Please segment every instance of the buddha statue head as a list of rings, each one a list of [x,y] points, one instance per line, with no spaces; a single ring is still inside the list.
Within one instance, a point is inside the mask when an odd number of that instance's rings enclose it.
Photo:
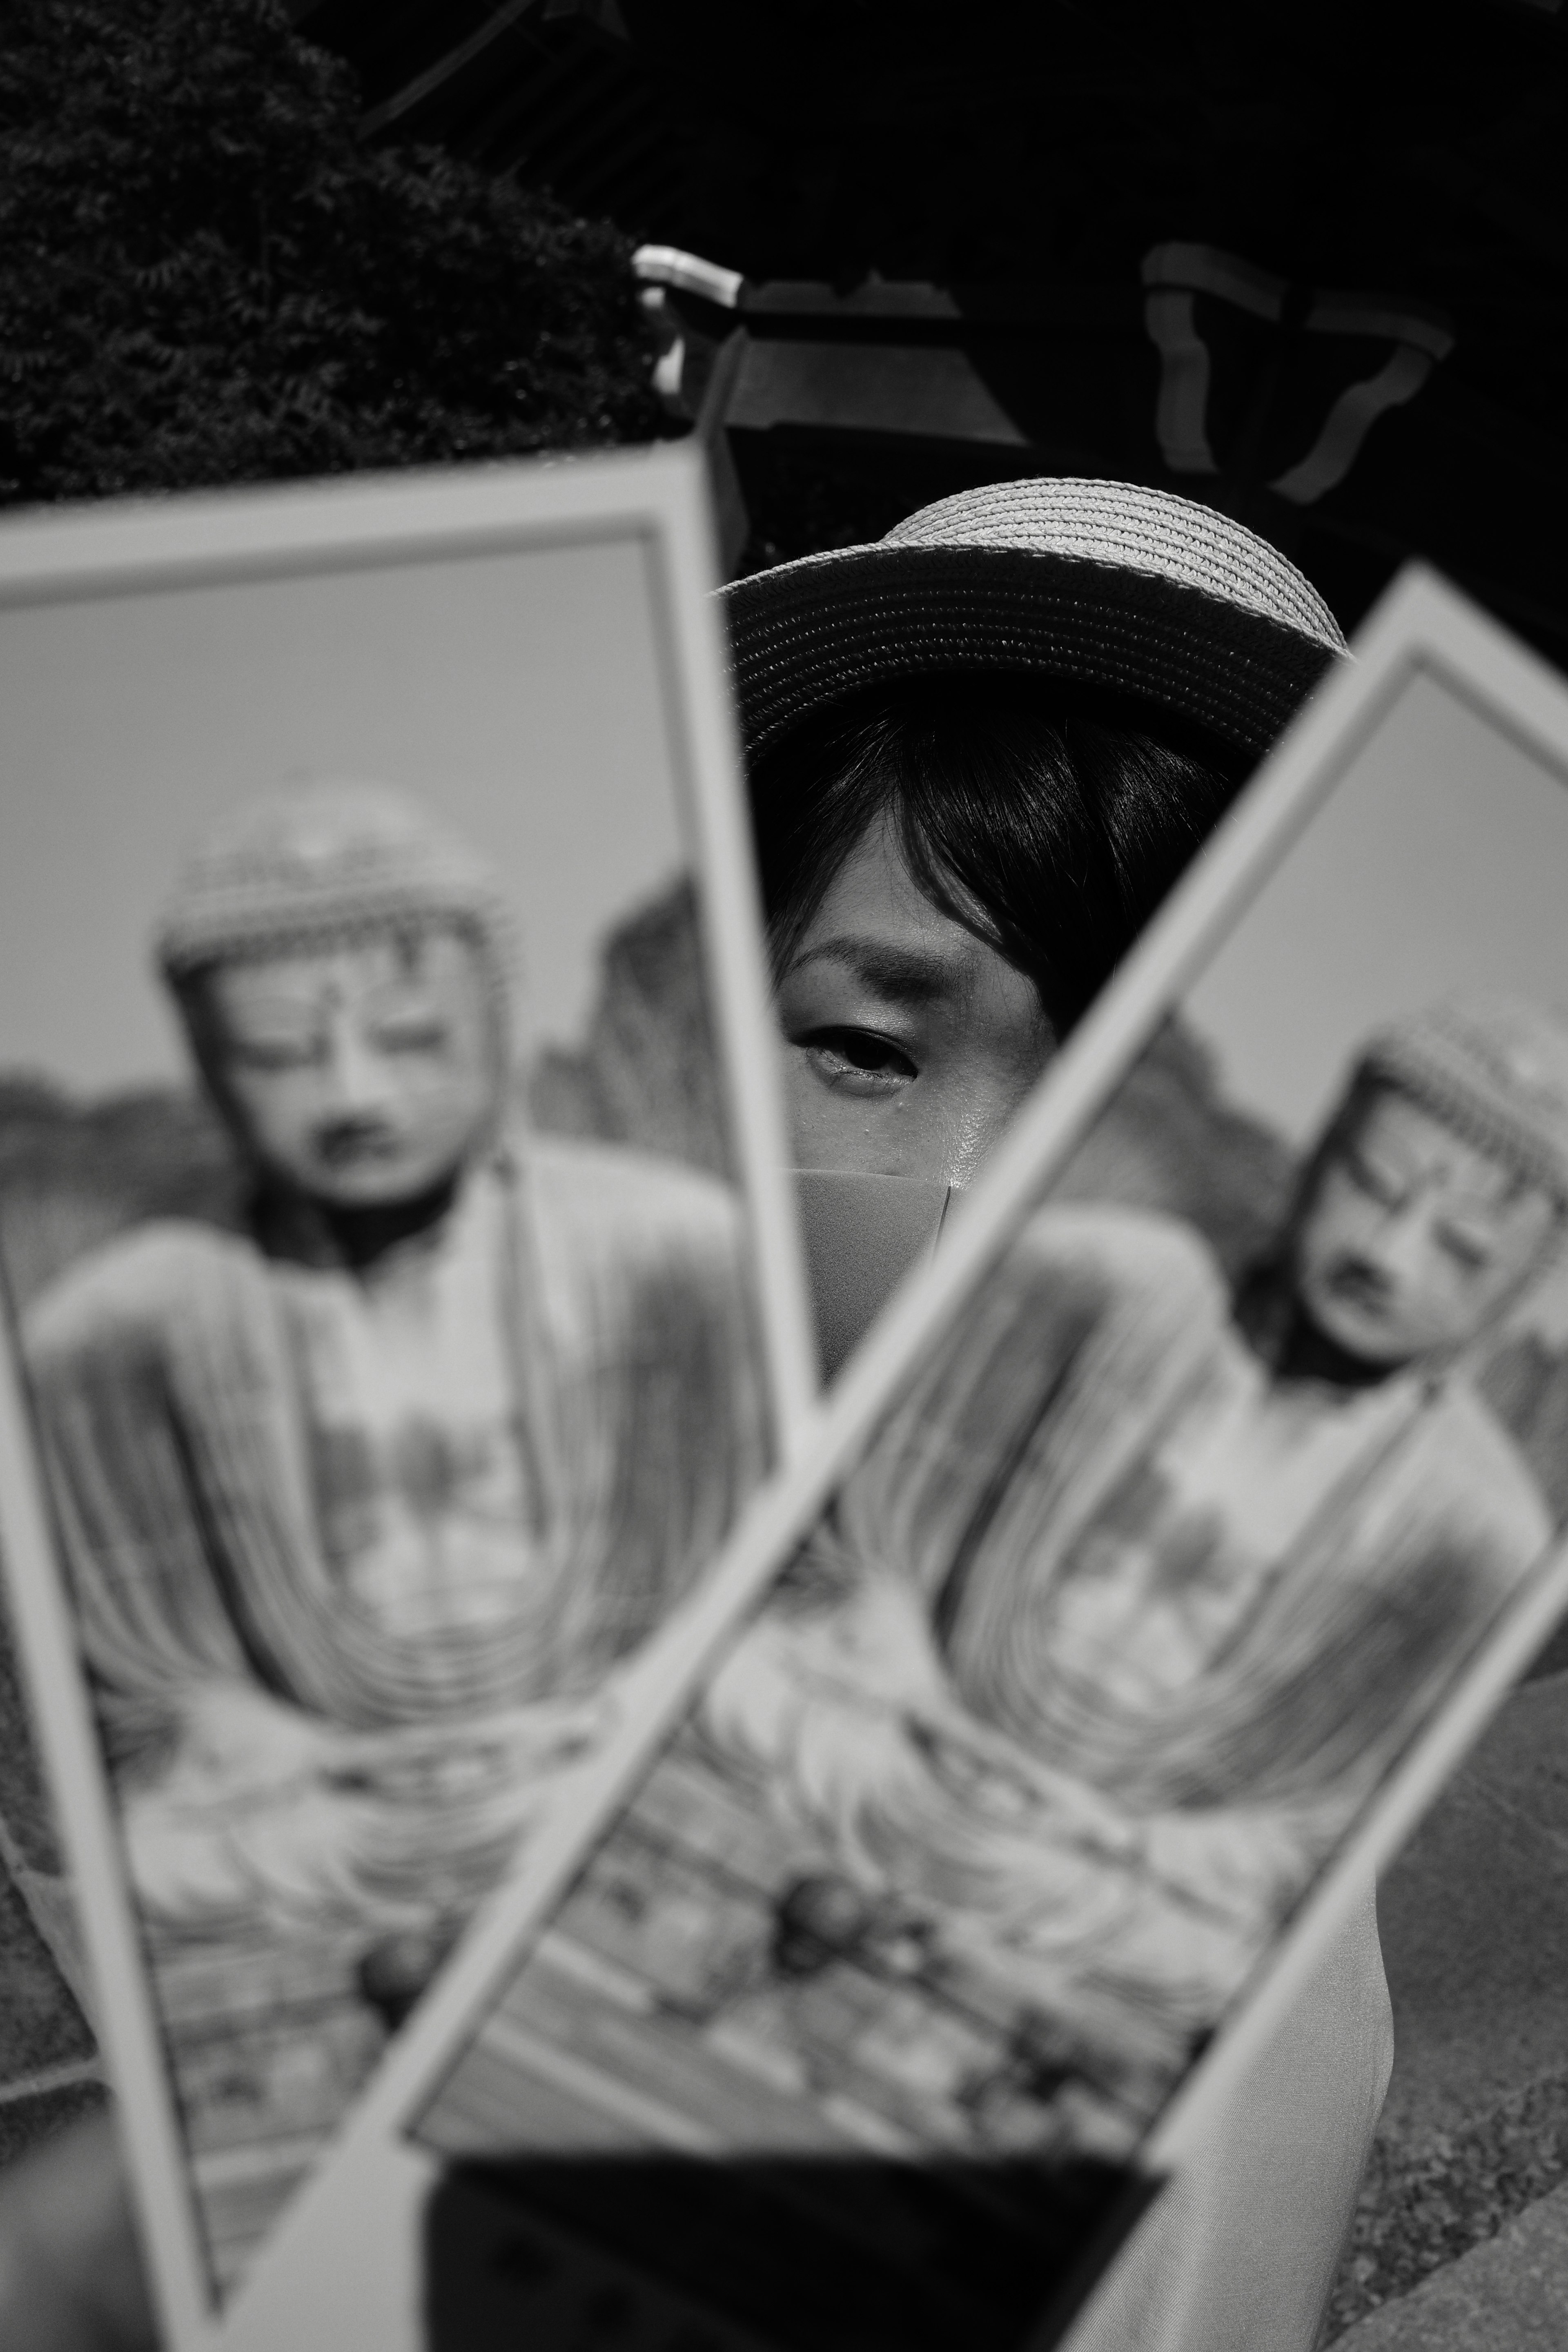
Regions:
[[[334,1213],[384,1211],[449,1192],[467,1162],[493,1137],[506,1095],[510,1064],[510,936],[507,910],[493,875],[469,848],[405,796],[379,786],[330,783],[289,789],[245,803],[194,845],[166,905],[155,935],[158,963],[177,1000],[202,1076],[261,1182]]]

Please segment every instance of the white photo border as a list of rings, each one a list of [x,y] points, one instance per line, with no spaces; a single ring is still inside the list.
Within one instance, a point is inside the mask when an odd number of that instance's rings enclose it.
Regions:
[[[816,1412],[816,1359],[766,991],[761,909],[746,822],[716,590],[718,576],[703,459],[690,444],[662,447],[161,500],[133,500],[0,523],[0,626],[6,611],[195,586],[377,571],[436,561],[634,541],[643,553],[681,824],[693,847],[705,954],[736,1170],[752,1240],[774,1444],[781,1460],[795,1458]],[[8,1321],[0,1337],[0,1547],[34,1725],[59,1817],[85,1940],[95,2027],[115,2086],[133,2195],[169,2352],[200,2352],[221,2332],[155,2006],[38,1463]]]

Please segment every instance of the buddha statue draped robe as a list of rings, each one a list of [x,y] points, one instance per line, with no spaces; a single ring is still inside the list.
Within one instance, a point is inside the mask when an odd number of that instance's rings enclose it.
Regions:
[[[455,1738],[505,1710],[592,1692],[701,1577],[763,1463],[761,1383],[738,1206],[721,1185],[668,1163],[598,1147],[537,1139],[470,1173],[449,1220],[475,1264],[477,1314],[500,1366],[507,1409],[481,1448],[504,1459],[473,1465],[436,1431],[397,1472],[416,1505],[468,1484],[481,1515],[502,1495],[501,1574],[485,1591],[383,1592],[348,1574],[346,1525],[375,1498],[366,1474],[356,1490],[352,1397],[313,1396],[308,1331],[354,1279],[344,1271],[270,1260],[250,1239],[185,1223],[158,1223],[115,1240],[67,1272],[30,1313],[26,1362],[86,1660],[110,1763],[131,1790],[166,1777],[202,1694],[259,1690],[310,1720],[364,1733],[448,1725]]]
[[[1138,1212],[1061,1206],[1038,1213],[890,1411],[776,1595],[710,1682],[700,1719],[717,1752],[802,1839],[802,1868],[836,1868],[1016,1966],[1021,1995],[1107,1994],[1170,2022],[1173,2048],[1213,2023],[1320,1863],[1547,1544],[1552,1530],[1539,1491],[1510,1440],[1464,1378],[1394,1375],[1365,1391],[1283,1391],[1239,1333],[1219,1270],[1189,1228]]]

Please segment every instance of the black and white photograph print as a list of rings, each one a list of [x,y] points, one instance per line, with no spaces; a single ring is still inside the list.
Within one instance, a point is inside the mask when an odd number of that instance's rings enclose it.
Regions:
[[[13,577],[0,629],[7,798],[27,848],[0,880],[0,1251],[56,1543],[51,1559],[6,1557],[15,1590],[58,1579],[102,1769],[212,2293],[227,2290],[484,1899],[517,1864],[563,1771],[593,1750],[615,1712],[617,1672],[709,1568],[773,1450],[771,1387],[731,1052],[700,905],[711,890],[744,906],[745,880],[706,865],[700,803],[728,781],[695,772],[694,680],[671,604],[700,594],[668,518],[699,506],[696,476],[658,461],[538,499],[521,470],[456,516],[388,494],[396,532],[348,556],[307,541],[206,569],[35,594]],[[72,1943],[66,1855],[26,1883],[57,1951]]]
[[[414,2127],[449,2167],[431,2202],[432,2271],[501,2198],[753,2341],[777,2347],[1030,2344],[1154,2129],[1310,1895],[1549,1567],[1567,1505],[1560,1440],[1568,1381],[1568,962],[1560,914],[1568,856],[1568,755],[1418,651],[1336,691],[1357,718],[1336,742],[1325,717],[1317,782],[1295,785],[1219,913],[1200,869],[1161,937],[1192,940],[1179,987],[1149,982],[1136,1056],[1107,1070],[1087,1127],[1040,1130],[1048,1174],[942,1332],[888,1383],[891,1400],[797,1546]],[[1369,1886],[1341,1924],[1345,2044],[1382,1995]],[[713,2232],[668,2224],[705,2200]]]

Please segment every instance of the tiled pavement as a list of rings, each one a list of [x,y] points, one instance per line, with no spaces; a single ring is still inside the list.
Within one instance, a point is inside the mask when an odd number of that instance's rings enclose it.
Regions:
[[[1350,2257],[1334,2299],[1339,2352],[1534,2352],[1537,2346],[1568,2347],[1568,1673],[1558,1672],[1516,1692],[1380,1889],[1380,1922],[1395,2017],[1395,2066]]]
[[[1342,2352],[1562,2352],[1568,2340],[1568,2185],[1531,2204],[1499,2233],[1433,2275],[1420,2287],[1379,2309],[1338,2339]]]

